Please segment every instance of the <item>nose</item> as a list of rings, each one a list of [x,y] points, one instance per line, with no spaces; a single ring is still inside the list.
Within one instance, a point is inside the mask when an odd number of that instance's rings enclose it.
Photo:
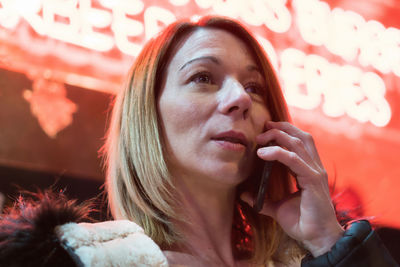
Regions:
[[[236,117],[239,119],[246,119],[249,114],[248,114],[252,104],[252,100],[249,94],[245,90],[241,83],[237,79],[233,78],[228,78],[223,81],[222,88],[220,91],[219,98],[219,111],[224,114]]]

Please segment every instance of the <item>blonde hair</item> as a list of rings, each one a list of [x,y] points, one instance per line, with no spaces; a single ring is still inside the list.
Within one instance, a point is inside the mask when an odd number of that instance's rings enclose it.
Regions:
[[[172,24],[145,45],[130,71],[129,77],[125,86],[116,99],[105,146],[105,163],[107,168],[106,189],[108,193],[110,206],[113,216],[117,219],[126,219],[134,221],[143,227],[146,234],[162,247],[167,247],[180,241],[181,237],[171,222],[171,218],[178,218],[176,194],[169,175],[163,138],[157,111],[157,97],[166,67],[173,50],[181,39],[187,34],[199,28],[216,28],[226,30],[244,41],[253,53],[256,61],[265,77],[269,94],[264,97],[273,121],[287,121],[289,117],[286,105],[277,79],[264,51],[252,35],[240,23],[224,17],[204,17],[195,23],[187,21],[179,21]],[[252,252],[250,257],[253,262],[264,263],[273,258],[284,237],[283,231],[273,219],[256,214],[252,209],[242,205],[242,211],[252,229]],[[292,183],[286,170],[278,166],[274,171],[268,193],[271,199],[278,200],[289,194]],[[248,179],[244,188],[251,188],[252,179]]]

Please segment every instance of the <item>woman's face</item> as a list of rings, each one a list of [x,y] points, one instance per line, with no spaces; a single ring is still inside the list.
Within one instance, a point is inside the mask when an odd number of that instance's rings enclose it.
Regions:
[[[167,66],[158,101],[158,108],[163,128],[163,133],[167,148],[167,154],[170,170],[173,176],[194,179],[200,178],[224,185],[236,185],[244,180],[250,175],[255,157],[256,144],[255,139],[257,135],[263,132],[266,121],[270,120],[270,114],[263,100],[263,96],[267,90],[265,81],[246,44],[226,30],[201,28],[187,35],[177,47]]]

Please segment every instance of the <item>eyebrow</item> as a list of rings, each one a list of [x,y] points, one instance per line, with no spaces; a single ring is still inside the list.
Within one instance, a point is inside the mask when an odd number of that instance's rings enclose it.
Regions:
[[[218,65],[221,65],[221,63],[216,57],[212,56],[204,56],[196,58],[190,60],[183,65],[179,70],[180,71],[189,65],[195,62],[195,61],[204,60],[209,60]],[[260,68],[254,65],[248,65],[246,68],[247,71],[252,72],[258,72],[262,77],[262,71],[261,73]]]
[[[191,64],[196,61],[203,60],[209,60],[218,65],[221,65],[220,61],[216,58],[212,56],[203,56],[201,57],[195,58],[190,60],[183,65],[179,70],[180,71],[186,67],[187,66]]]
[[[254,65],[249,65],[245,68],[250,72],[254,72],[253,71],[260,73],[258,74],[261,74],[261,72],[260,68]]]

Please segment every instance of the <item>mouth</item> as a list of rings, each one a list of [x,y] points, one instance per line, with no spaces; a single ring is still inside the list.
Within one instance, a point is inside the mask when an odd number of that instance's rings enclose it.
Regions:
[[[227,144],[232,144],[233,146],[240,147],[247,147],[248,145],[248,141],[244,134],[234,131],[226,131],[228,132],[224,132],[220,133],[212,138],[212,140]]]

